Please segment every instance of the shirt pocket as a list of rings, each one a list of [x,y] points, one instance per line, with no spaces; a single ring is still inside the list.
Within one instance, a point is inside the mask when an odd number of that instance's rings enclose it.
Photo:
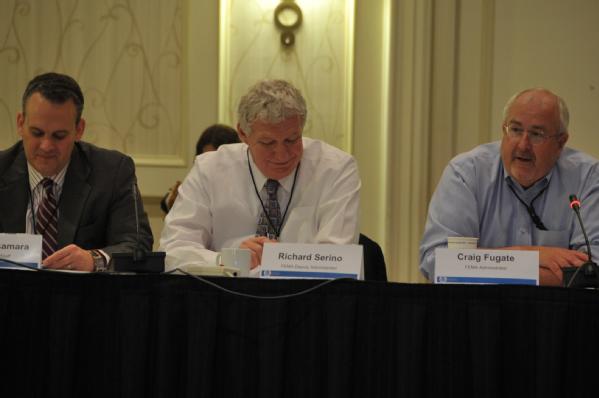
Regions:
[[[536,233],[537,239],[536,238],[537,245],[542,246],[549,246],[565,248],[569,248],[570,244],[570,230],[561,230],[545,231],[536,229]]]
[[[281,239],[288,242],[307,243],[312,242],[315,237],[318,230],[318,226],[315,219],[316,217],[314,206],[302,206],[289,209],[286,221],[285,221],[281,235]]]

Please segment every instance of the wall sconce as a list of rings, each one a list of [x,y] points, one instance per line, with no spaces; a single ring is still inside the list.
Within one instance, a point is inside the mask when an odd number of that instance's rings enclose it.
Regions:
[[[285,47],[290,47],[294,45],[295,39],[294,31],[298,29],[302,22],[302,12],[299,6],[292,0],[284,0],[275,8],[274,17],[275,25],[282,31],[281,36],[281,44]]]

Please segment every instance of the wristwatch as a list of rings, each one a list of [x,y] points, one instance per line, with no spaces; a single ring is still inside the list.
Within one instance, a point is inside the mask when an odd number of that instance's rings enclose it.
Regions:
[[[107,270],[107,266],[105,257],[97,250],[90,250],[90,253],[92,257],[93,261],[93,270],[96,272],[103,272]]]

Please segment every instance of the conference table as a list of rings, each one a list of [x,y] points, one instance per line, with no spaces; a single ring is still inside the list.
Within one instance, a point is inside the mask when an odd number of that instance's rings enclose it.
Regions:
[[[2,379],[0,396],[91,397],[434,397],[581,396],[592,384],[595,367],[591,362],[599,352],[599,292],[591,290],[525,286],[504,286],[407,284],[342,280],[268,280],[205,277],[203,281],[186,275],[159,274],[125,275],[0,270],[0,347]]]

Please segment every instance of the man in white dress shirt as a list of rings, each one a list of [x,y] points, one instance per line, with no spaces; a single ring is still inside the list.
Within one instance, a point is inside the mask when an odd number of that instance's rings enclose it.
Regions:
[[[166,251],[166,268],[170,269],[189,264],[215,264],[217,253],[221,248],[238,247],[250,249],[252,254],[252,270],[260,265],[264,242],[278,242],[351,244],[358,241],[358,216],[360,181],[355,158],[321,141],[302,137],[307,114],[306,103],[300,92],[288,82],[280,80],[264,80],[253,86],[239,103],[237,130],[242,143],[223,145],[216,151],[200,155],[180,187],[177,200],[166,218],[160,241],[161,249]]]

